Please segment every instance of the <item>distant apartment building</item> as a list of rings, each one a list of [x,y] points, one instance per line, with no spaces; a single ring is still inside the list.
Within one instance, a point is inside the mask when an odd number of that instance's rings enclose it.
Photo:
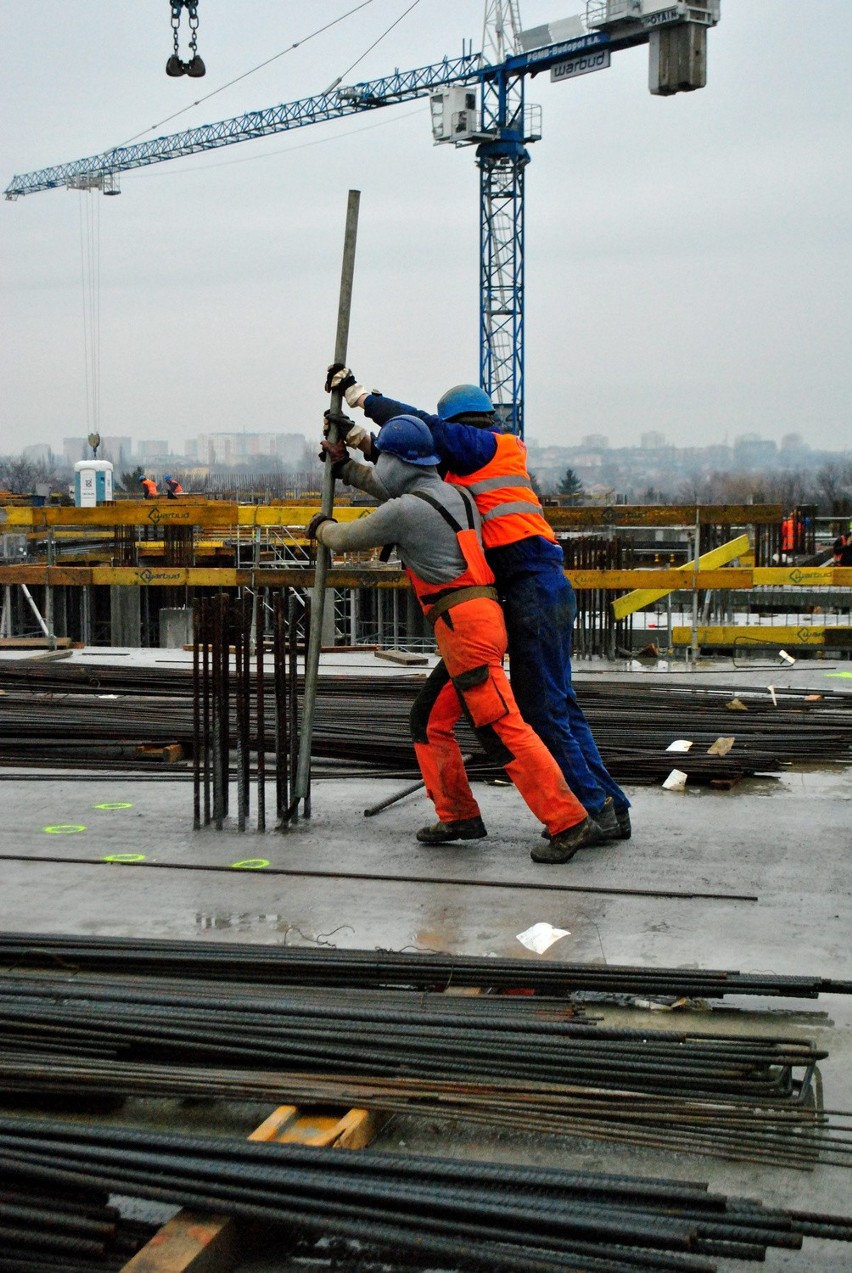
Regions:
[[[52,449],[49,444],[40,443],[31,445],[23,448],[22,453],[22,458],[31,463],[36,464],[53,465],[55,458]]]
[[[85,437],[78,437],[63,438],[63,458],[65,465],[72,466],[77,462],[86,458],[91,458],[91,450]]]
[[[168,459],[170,452],[169,442],[165,440],[147,440],[138,442],[136,448],[136,455],[141,463],[158,461]]]
[[[187,455],[191,454],[191,445],[199,463],[212,467],[219,466],[225,467],[251,464],[252,459],[259,457],[277,457],[283,464],[293,466],[301,461],[306,442],[302,434],[287,434],[272,432],[219,432],[210,434],[199,434],[194,444],[187,443]]]
[[[128,464],[133,451],[133,445],[131,437],[127,436],[107,435],[102,435],[100,445],[98,449],[98,458],[110,461],[116,466],[124,466]]]

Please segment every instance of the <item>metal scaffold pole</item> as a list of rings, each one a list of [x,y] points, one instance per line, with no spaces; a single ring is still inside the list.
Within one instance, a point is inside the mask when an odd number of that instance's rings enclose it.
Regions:
[[[295,815],[300,800],[305,818],[311,817],[310,779],[311,747],[319,661],[322,639],[326,578],[330,557],[329,551],[318,543],[310,629],[305,668],[303,707],[297,769],[292,802],[287,812],[289,818]],[[349,190],[334,355],[334,362],[346,363],[351,305],[360,193],[356,190]],[[334,498],[334,479],[331,463],[324,466],[321,511],[328,516],[332,514]],[[337,429],[333,418],[341,413],[342,393],[336,390],[331,393],[329,441],[337,441]]]

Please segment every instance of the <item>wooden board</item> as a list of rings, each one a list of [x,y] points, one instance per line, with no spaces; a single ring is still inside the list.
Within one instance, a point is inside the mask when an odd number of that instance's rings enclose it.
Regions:
[[[183,1209],[171,1220],[124,1266],[122,1273],[227,1273],[245,1258],[245,1248],[251,1239],[252,1226],[225,1215],[206,1215]],[[287,1104],[275,1110],[247,1139],[253,1140],[352,1149],[365,1147],[375,1136],[383,1120],[382,1114],[358,1109],[319,1112],[303,1110]]]

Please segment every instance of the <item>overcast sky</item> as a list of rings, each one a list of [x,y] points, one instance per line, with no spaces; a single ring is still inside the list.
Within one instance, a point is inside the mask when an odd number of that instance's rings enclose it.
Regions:
[[[722,0],[722,21],[708,36],[708,87],[660,99],[648,94],[647,46],[615,54],[610,69],[569,82],[529,81],[526,99],[543,107],[543,132],[526,173],[526,431],[528,440],[569,445],[591,432],[607,434],[612,446],[637,444],[643,432],[656,429],[680,445],[705,445],[752,432],[768,438],[799,431],[815,448],[852,449],[852,74],[851,0]],[[362,190],[349,360],[364,382],[429,409],[447,386],[478,375],[478,177],[472,150],[432,145],[427,99],[124,173],[119,199],[56,189],[1,204],[2,300],[0,454],[90,431],[95,422],[87,333],[99,351],[100,432],[171,440],[230,429],[312,432],[327,402],[321,379],[333,351],[347,190]],[[479,50],[484,0],[422,0],[354,70],[348,69],[412,2],[379,0],[190,110],[185,107],[306,37],[358,0],[199,2],[199,49],[209,69],[204,80],[165,77],[171,38],[167,0],[97,4],[87,0],[0,1],[0,187],[16,174],[94,154],[143,134],[142,140],[320,92],[339,76],[348,83],[455,57],[468,37]],[[99,322],[94,323],[81,237],[88,220],[99,225]],[[578,11],[583,1],[519,0],[525,28]]]

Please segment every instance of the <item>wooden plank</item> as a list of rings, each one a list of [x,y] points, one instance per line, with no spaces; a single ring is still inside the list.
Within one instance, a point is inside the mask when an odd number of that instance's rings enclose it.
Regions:
[[[245,1258],[245,1247],[252,1228],[228,1216],[206,1216],[183,1209],[171,1220],[125,1266],[120,1273],[227,1273]],[[356,1109],[334,1112],[306,1111],[292,1105],[278,1107],[247,1139],[269,1142],[289,1143],[346,1149],[363,1148],[373,1140],[385,1117],[379,1113]]]
[[[680,567],[677,573],[685,578],[682,586],[690,587],[690,582],[697,573],[700,579],[701,570],[722,566],[749,550],[748,535],[741,535],[721,546],[701,555],[696,563],[695,559]],[[664,597],[674,589],[665,588],[661,589],[642,589],[636,590],[614,601],[612,607],[615,618],[619,620],[636,611]]]

